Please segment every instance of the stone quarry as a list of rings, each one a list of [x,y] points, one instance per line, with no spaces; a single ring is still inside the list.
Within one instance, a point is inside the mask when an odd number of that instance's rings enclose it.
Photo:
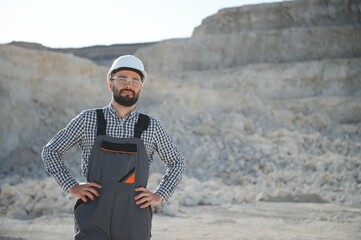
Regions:
[[[170,39],[138,48],[134,54],[144,61],[149,78],[140,97],[139,110],[160,119],[183,153],[187,162],[186,176],[170,201],[159,206],[156,210],[175,216],[181,206],[237,204],[256,201],[324,202],[360,206],[361,200],[361,2],[357,0],[300,0],[296,1],[255,5],[224,9],[204,19],[201,25],[195,28],[192,37],[185,39]],[[10,45],[0,45],[0,189],[0,215],[16,217],[33,217],[45,214],[58,214],[71,212],[73,203],[55,182],[45,171],[40,155],[43,146],[74,117],[84,109],[100,107],[109,103],[111,96],[106,86],[106,75],[108,68],[88,59],[78,57],[71,53],[61,53],[46,49],[33,49]],[[63,157],[71,172],[80,180],[80,153],[75,147]],[[156,158],[151,170],[150,188],[155,188],[164,170],[163,162]]]

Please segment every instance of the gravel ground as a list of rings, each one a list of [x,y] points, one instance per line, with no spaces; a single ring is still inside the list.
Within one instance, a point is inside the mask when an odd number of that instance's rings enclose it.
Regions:
[[[175,239],[179,240],[194,239],[251,239],[261,240],[271,239],[284,240],[295,239],[300,240],[304,239],[353,240],[361,239],[361,208],[331,204],[289,203],[272,203],[258,202],[239,205],[183,207],[176,216],[169,216],[158,214],[154,215],[152,235],[152,239],[161,240]],[[73,231],[73,222],[72,215],[66,215],[59,217],[44,216],[29,220],[0,217],[0,240],[24,239],[33,240],[71,239]]]

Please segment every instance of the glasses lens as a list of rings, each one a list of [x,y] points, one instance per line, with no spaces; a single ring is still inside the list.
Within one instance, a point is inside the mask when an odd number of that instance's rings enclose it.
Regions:
[[[140,86],[141,85],[141,81],[139,80],[137,80],[133,79],[132,81],[132,85],[135,86]]]
[[[118,81],[116,82],[122,85],[126,85],[130,83],[131,83],[132,86],[140,86],[142,84],[141,80],[137,79],[129,79],[125,77],[121,76],[115,76],[110,79],[113,80]]]

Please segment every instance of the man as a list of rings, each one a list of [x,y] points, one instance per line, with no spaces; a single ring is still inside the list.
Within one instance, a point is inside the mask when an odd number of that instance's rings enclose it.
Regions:
[[[77,116],[63,129],[57,133],[43,149],[42,156],[46,169],[63,189],[79,200],[74,206],[75,228],[75,239],[99,240],[103,239],[142,240],[150,238],[152,212],[151,205],[157,204],[169,198],[182,177],[185,170],[185,161],[178,148],[173,142],[160,122],[153,118],[138,112],[136,108],[136,104],[146,78],[146,74],[142,61],[131,55],[125,55],[118,58],[114,61],[107,75],[107,85],[113,96],[109,105],[100,109],[94,109],[83,111]],[[82,154],[81,173],[88,180],[84,183],[78,183],[70,173],[62,159],[62,155],[74,145],[78,145]],[[160,158],[167,166],[167,170],[157,189],[153,192],[146,188],[149,172],[149,167],[152,162],[155,150],[159,154]]]

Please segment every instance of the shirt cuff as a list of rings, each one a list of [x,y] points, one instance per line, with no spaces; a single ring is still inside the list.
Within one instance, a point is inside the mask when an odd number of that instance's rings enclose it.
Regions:
[[[159,195],[163,198],[164,201],[168,201],[168,200],[171,195],[172,194],[168,191],[164,189],[160,188],[159,188],[154,192]]]
[[[59,177],[58,175],[60,174],[55,174],[53,175],[56,181],[65,192],[68,192],[69,189],[78,183],[74,178],[70,176],[70,174],[65,177],[61,173]]]
[[[66,185],[62,186],[63,190],[67,192],[68,192],[70,188],[78,184],[79,183],[75,180],[71,180],[73,181],[68,182]]]

